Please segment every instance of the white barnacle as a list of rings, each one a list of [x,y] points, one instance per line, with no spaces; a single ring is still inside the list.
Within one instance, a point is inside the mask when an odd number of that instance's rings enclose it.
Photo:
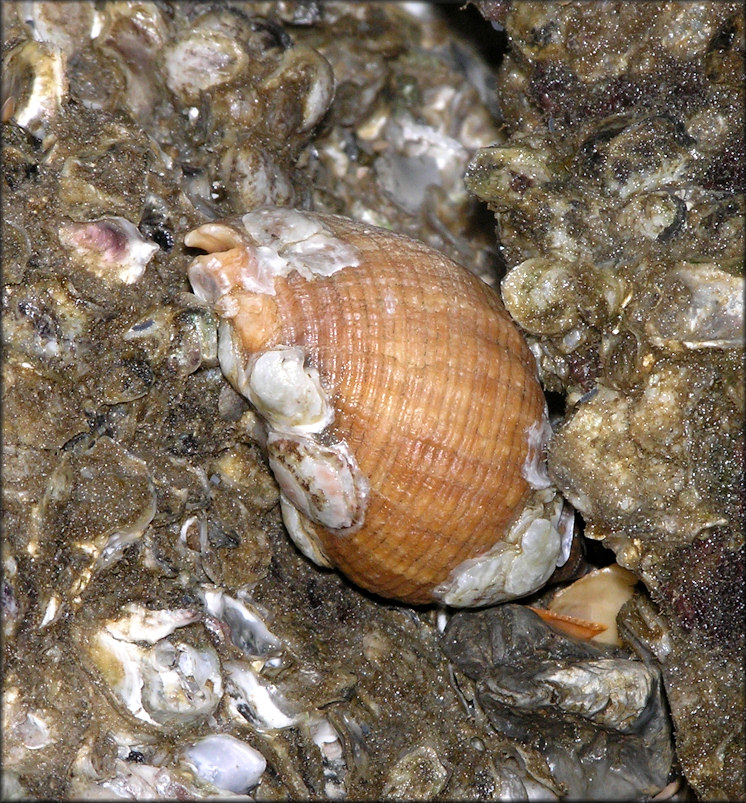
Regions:
[[[552,487],[532,492],[518,519],[499,542],[483,555],[465,560],[453,569],[448,580],[433,590],[433,596],[445,604],[455,607],[466,607],[493,604],[528,595],[545,584],[557,565],[563,563],[563,517],[563,499]]]
[[[270,432],[267,442],[270,465],[285,497],[313,522],[334,530],[354,528],[362,523],[368,496],[367,481],[360,471],[353,455],[345,443],[340,442],[330,446],[323,445],[313,438],[296,435],[279,434]]]
[[[322,386],[318,371],[311,365],[306,363],[304,351],[299,347],[279,346],[257,356],[253,363],[248,384],[248,397],[257,410],[276,431],[289,430],[297,432],[322,432],[333,420],[334,412],[328,395]]]

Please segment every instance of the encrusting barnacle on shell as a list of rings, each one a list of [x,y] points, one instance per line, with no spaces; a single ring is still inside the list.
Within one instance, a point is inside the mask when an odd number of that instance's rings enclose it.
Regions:
[[[268,460],[280,487],[283,519],[299,550],[320,565],[335,566],[357,584],[377,594],[411,603],[439,602],[459,607],[489,604],[529,594],[544,584],[568,553],[573,524],[546,473],[543,452],[549,432],[545,402],[531,354],[494,291],[463,268],[420,242],[343,217],[282,208],[261,208],[237,218],[205,224],[186,235],[185,245],[208,252],[194,259],[188,273],[195,294],[213,307],[219,318],[219,357],[222,371],[235,388],[250,401],[266,425]]]

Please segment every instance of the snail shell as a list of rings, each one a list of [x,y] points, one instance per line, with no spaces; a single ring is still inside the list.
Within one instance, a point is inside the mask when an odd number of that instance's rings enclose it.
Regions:
[[[213,306],[219,318],[219,360],[225,376],[253,405],[266,424],[268,460],[281,489],[282,514],[289,533],[301,551],[318,564],[337,567],[354,582],[379,595],[412,603],[439,601],[458,606],[486,604],[530,593],[546,581],[562,552],[561,500],[548,481],[542,455],[548,431],[545,403],[531,353],[494,292],[466,270],[420,242],[342,217],[265,207],[238,218],[203,225],[186,235],[185,245],[209,252],[193,260],[188,273],[195,294]]]

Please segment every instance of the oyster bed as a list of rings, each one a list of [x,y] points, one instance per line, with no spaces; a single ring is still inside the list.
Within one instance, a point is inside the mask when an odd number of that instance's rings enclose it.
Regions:
[[[3,798],[486,799],[744,799],[743,397],[744,25],[739,3],[485,2],[440,11],[427,4],[292,3],[3,3]],[[549,463],[553,480],[578,512],[575,550],[544,591],[518,603],[462,612],[391,604],[306,561],[286,536],[256,416],[219,371],[215,313],[190,293],[184,235],[200,223],[247,212],[266,204],[342,214],[424,240],[496,287],[527,338],[555,413]],[[560,605],[556,589],[614,560],[634,574],[617,620],[619,639],[585,641],[557,632],[533,611]]]

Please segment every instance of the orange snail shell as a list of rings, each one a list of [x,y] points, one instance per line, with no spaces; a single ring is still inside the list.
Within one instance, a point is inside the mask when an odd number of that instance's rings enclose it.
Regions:
[[[411,603],[441,601],[456,605],[483,604],[528,593],[546,582],[560,554],[559,503],[546,477],[541,454],[548,431],[545,403],[532,355],[494,292],[465,269],[420,242],[346,218],[287,209],[264,208],[238,218],[203,225],[186,235],[185,244],[209,252],[194,259],[188,275],[196,294],[213,305],[220,319],[220,366],[233,385],[251,401],[268,424],[270,464],[281,487],[285,522],[302,551],[320,564],[336,566],[355,583],[379,595]],[[497,569],[498,580],[468,580],[465,594],[447,594],[447,586],[463,567],[479,567],[479,555],[499,555],[503,565],[511,548],[528,566],[529,578],[506,578]],[[531,502],[533,508],[510,545],[502,541]],[[520,542],[528,527],[534,535]]]

